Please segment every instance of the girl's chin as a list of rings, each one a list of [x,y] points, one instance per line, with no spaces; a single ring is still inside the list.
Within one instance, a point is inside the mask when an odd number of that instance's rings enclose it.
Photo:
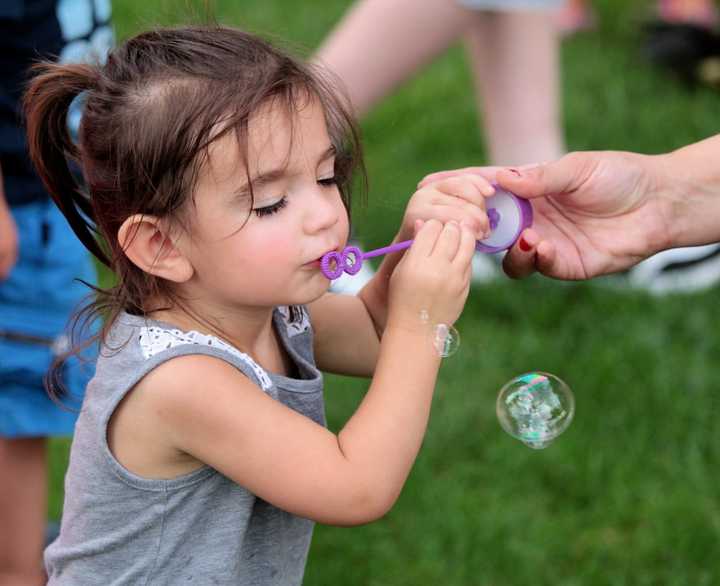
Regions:
[[[317,300],[329,291],[332,282],[326,278],[318,271],[318,275],[313,277],[301,291],[297,291],[293,301],[290,305],[302,305],[310,303]]]

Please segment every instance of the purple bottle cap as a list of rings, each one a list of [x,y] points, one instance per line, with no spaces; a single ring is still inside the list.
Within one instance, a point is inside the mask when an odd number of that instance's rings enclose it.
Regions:
[[[509,249],[516,242],[523,230],[531,226],[533,219],[532,207],[529,201],[501,188],[497,184],[493,184],[497,192],[485,201],[492,232],[489,237],[476,243],[476,250],[485,253],[495,253]]]

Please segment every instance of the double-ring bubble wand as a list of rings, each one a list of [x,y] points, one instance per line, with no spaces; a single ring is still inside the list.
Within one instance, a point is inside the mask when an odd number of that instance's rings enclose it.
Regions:
[[[509,249],[516,241],[524,229],[528,228],[532,223],[532,207],[528,201],[496,186],[496,194],[486,199],[486,206],[491,232],[490,236],[476,242],[476,250],[485,253],[495,253]],[[411,246],[413,240],[407,240],[363,253],[357,246],[349,246],[340,252],[332,251],[327,253],[321,258],[320,267],[324,275],[331,280],[337,279],[345,273],[351,275],[357,274],[361,269],[363,260],[403,250]]]

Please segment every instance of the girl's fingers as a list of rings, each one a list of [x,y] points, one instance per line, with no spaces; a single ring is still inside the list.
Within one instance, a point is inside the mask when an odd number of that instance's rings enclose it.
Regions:
[[[454,221],[466,225],[472,229],[477,239],[485,238],[488,234],[490,229],[490,222],[484,209],[466,202],[457,203],[457,199],[455,204],[436,204],[426,213],[443,222]]]
[[[435,247],[436,242],[443,228],[443,224],[435,219],[431,219],[422,223],[409,250],[409,255],[427,257],[431,256]]]
[[[418,184],[418,188],[424,187],[430,184],[447,178],[465,174],[479,175],[480,176],[491,182],[495,180],[495,173],[502,167],[494,167],[488,166],[486,167],[468,167],[459,169],[443,171],[432,173],[424,177]]]
[[[433,253],[440,255],[445,259],[451,261],[456,255],[461,239],[461,230],[459,224],[453,220],[445,224],[437,239]]]
[[[489,181],[479,176],[465,175],[449,177],[448,178],[430,185],[429,188],[451,198],[463,200],[478,206],[484,206],[485,202],[485,198],[492,196],[496,191]]]
[[[446,184],[451,186],[450,194],[456,197],[460,197],[478,205],[484,205],[484,198],[494,195],[495,189],[490,181],[480,175],[466,174],[460,176],[447,179],[438,183],[438,187],[444,191]],[[460,185],[460,193],[455,193],[451,188],[456,184]]]
[[[453,263],[461,267],[466,267],[466,274],[469,280],[470,277],[472,261],[475,251],[475,246],[476,238],[468,226],[461,225],[460,240]]]

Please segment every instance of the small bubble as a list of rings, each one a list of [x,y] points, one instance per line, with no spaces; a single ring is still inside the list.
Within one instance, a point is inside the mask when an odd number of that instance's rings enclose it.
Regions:
[[[451,356],[457,351],[460,345],[460,336],[458,331],[453,326],[449,326],[445,324],[437,324],[433,330],[433,344],[440,356],[444,358]]]

